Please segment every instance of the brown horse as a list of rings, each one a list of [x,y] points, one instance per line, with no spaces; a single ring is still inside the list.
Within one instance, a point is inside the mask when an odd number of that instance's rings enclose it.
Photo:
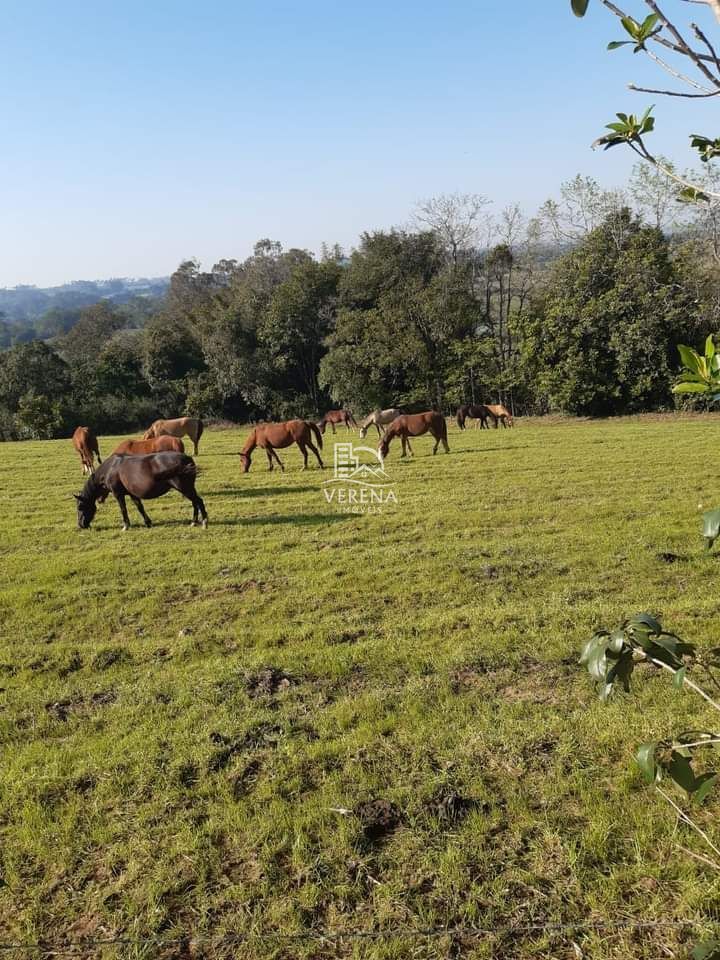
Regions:
[[[203,528],[207,526],[208,519],[203,500],[198,495],[195,488],[195,482],[198,471],[193,459],[183,453],[163,452],[144,456],[111,456],[87,481],[82,491],[74,495],[77,502],[77,520],[79,529],[88,529],[97,511],[97,502],[103,502],[111,492],[118,502],[123,519],[123,530],[127,530],[130,524],[125,501],[126,495],[131,498],[147,527],[151,527],[151,522],[145,511],[141,501],[162,496],[174,488],[193,503],[193,527],[201,515]]]
[[[285,422],[264,424],[256,426],[248,438],[240,454],[243,472],[247,473],[251,465],[251,453],[257,447],[265,449],[269,465],[269,470],[273,471],[273,457],[283,471],[284,467],[274,448],[284,448],[296,443],[303,454],[305,470],[308,463],[308,448],[314,453],[321,468],[325,467],[316,446],[312,443],[313,435],[320,449],[322,449],[323,443],[319,427],[314,423],[298,419]]]
[[[486,405],[468,405],[466,404],[458,408],[456,415],[456,420],[460,429],[465,429],[465,425],[468,418],[476,420],[476,428],[485,429],[489,429],[488,424],[488,419],[492,418],[496,427],[497,425],[497,418]]]
[[[486,408],[495,419],[495,426],[497,429],[498,421],[502,422],[504,428],[514,426],[513,416],[505,406],[501,404],[495,405],[487,405]]]
[[[334,434],[336,433],[335,426],[344,424],[348,432],[352,427],[356,428],[357,424],[351,412],[343,409],[341,410],[333,410],[326,412],[322,418],[317,424],[323,435],[327,425],[330,424]]]
[[[144,440],[155,438],[164,435],[173,436],[179,438],[186,435],[191,439],[194,445],[194,455],[198,455],[198,446],[204,427],[202,420],[195,418],[184,417],[166,420],[161,419],[154,422],[143,436]]]
[[[155,439],[143,440],[126,440],[122,442],[113,450],[112,455],[145,455],[158,452],[173,452],[184,453],[185,449],[182,440],[173,436],[163,435]]]
[[[74,432],[72,438],[72,442],[81,459],[83,474],[92,473],[94,469],[94,455],[97,455],[98,462],[102,465],[97,438],[92,429],[88,427],[80,426]]]
[[[378,453],[383,460],[388,454],[390,442],[396,437],[400,437],[402,445],[402,456],[406,455],[407,450],[412,454],[409,438],[421,436],[430,431],[436,442],[432,454],[436,454],[439,444],[442,443],[446,453],[450,453],[447,438],[447,425],[445,419],[439,412],[431,411],[422,413],[409,415],[402,415],[394,420],[388,427],[384,436],[378,447]]]

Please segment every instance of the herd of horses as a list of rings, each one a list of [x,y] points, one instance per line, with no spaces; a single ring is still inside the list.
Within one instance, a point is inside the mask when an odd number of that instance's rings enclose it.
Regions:
[[[208,519],[204,503],[194,487],[199,470],[193,459],[186,454],[182,438],[189,437],[197,456],[204,423],[197,418],[157,419],[140,439],[122,441],[104,462],[101,458],[97,437],[89,427],[79,426],[73,434],[72,443],[80,458],[86,482],[82,490],[74,495],[77,505],[77,522],[80,529],[89,529],[100,504],[112,493],[119,505],[125,531],[130,525],[126,502],[129,496],[147,527],[152,525],[141,501],[158,498],[175,488],[193,505],[192,526],[199,522],[206,528]],[[284,470],[276,451],[297,444],[303,456],[305,469],[308,465],[308,451],[313,453],[320,467],[325,467],[320,453],[323,446],[323,435],[328,425],[336,432],[336,426],[344,425],[348,431],[359,428],[360,438],[364,440],[370,427],[375,426],[379,440],[377,453],[384,461],[394,438],[400,438],[403,456],[413,455],[410,439],[430,434],[434,439],[433,455],[441,445],[449,453],[446,418],[435,410],[405,415],[399,408],[375,409],[358,424],[349,410],[329,410],[318,422],[296,419],[283,422],[258,424],[253,429],[239,454],[243,473],[250,470],[252,452],[258,447],[265,451],[271,472],[275,463]],[[469,404],[461,406],[456,413],[456,421],[460,429],[466,429],[467,420],[475,420],[476,428],[488,428],[491,420],[494,426],[514,427],[513,417],[504,405]]]

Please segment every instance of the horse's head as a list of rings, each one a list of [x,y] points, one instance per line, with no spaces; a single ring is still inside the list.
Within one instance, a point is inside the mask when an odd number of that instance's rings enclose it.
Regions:
[[[89,529],[97,511],[97,507],[95,498],[84,495],[81,493],[73,495],[77,503],[77,521],[79,529]]]
[[[153,424],[143,435],[143,440],[153,439],[155,435],[154,428]]]
[[[378,446],[377,450],[379,457],[383,460],[387,457],[389,450],[389,441],[386,435],[380,442]]]
[[[324,435],[327,423],[325,419],[318,421],[317,420],[316,424],[322,435],[323,433]]]
[[[361,426],[359,433],[359,437],[361,440],[366,438],[367,433],[367,429],[369,429],[365,426]]]
[[[249,471],[251,464],[251,458],[249,453],[239,453],[243,473],[247,473]]]

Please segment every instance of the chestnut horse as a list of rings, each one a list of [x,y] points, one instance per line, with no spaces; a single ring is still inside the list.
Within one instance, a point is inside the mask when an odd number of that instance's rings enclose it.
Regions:
[[[313,441],[313,434],[318,446],[322,450],[323,442],[319,427],[315,423],[297,419],[284,422],[262,424],[255,427],[248,438],[240,454],[243,472],[247,474],[251,465],[251,455],[256,446],[264,449],[268,458],[269,470],[273,471],[273,457],[282,471],[284,467],[274,448],[284,448],[296,443],[302,452],[304,460],[304,470],[308,464],[308,448],[314,453],[321,468],[325,466]]]
[[[178,438],[167,435],[162,435],[155,439],[143,440],[126,440],[122,442],[113,450],[112,455],[145,455],[158,452],[172,452],[185,453],[184,443]]]
[[[332,425],[333,434],[337,433],[334,426],[344,424],[348,431],[353,427],[357,427],[357,424],[351,412],[343,409],[344,410],[332,410],[325,413],[321,420],[316,423],[323,435],[328,424]]]
[[[198,446],[204,427],[202,420],[195,418],[184,417],[166,420],[161,419],[154,422],[143,436],[144,440],[155,438],[163,435],[167,435],[179,438],[186,435],[191,439],[194,445],[194,455],[198,455]]]
[[[439,413],[432,410],[418,414],[402,415],[394,420],[389,426],[378,447],[378,453],[383,460],[388,454],[390,442],[396,437],[400,437],[402,445],[402,456],[406,455],[407,449],[413,456],[409,441],[409,437],[419,437],[430,431],[436,442],[432,454],[436,454],[439,444],[442,443],[446,453],[450,453],[447,438],[447,425],[444,417]]]
[[[495,419],[495,426],[497,429],[498,420],[502,422],[504,427],[514,427],[513,417],[509,410],[502,404],[498,404],[496,405],[487,405],[486,408]]]
[[[92,429],[88,427],[81,426],[76,428],[73,434],[72,439],[73,446],[80,456],[82,466],[83,474],[92,473],[94,469],[94,455],[97,455],[98,462],[102,465],[97,438]]]
[[[493,412],[485,405],[466,404],[458,408],[456,415],[456,419],[459,427],[464,430],[467,418],[476,419],[476,428],[485,429],[489,429],[488,424],[488,419],[492,418],[497,428],[497,418]]]
[[[158,498],[175,488],[193,504],[193,527],[201,516],[202,524],[206,528],[208,520],[203,500],[196,494],[195,483],[198,471],[191,457],[175,452],[162,452],[143,456],[111,456],[87,481],[82,491],[74,495],[77,502],[77,520],[79,529],[88,529],[95,516],[98,502],[104,502],[110,492],[114,495],[119,505],[123,520],[123,530],[127,530],[130,524],[125,501],[126,495],[131,498],[147,527],[151,527],[151,522],[145,511],[141,500]]]

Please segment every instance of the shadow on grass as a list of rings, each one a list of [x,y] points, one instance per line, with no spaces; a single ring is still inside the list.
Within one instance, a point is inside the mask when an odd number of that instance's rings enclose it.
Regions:
[[[351,519],[352,515],[328,513],[317,514],[306,514],[300,513],[291,515],[243,517],[215,519],[211,516],[208,523],[208,531],[213,527],[236,526],[273,526],[289,524],[297,526],[306,526],[328,524],[332,524]],[[146,531],[150,537],[153,529],[161,529],[177,527],[191,529],[190,521],[182,519],[152,521],[152,528],[147,528],[140,522],[132,522],[130,530]],[[121,531],[121,527],[110,524],[92,527],[96,531]],[[194,528],[201,532],[202,527],[198,525]]]
[[[278,486],[258,487],[240,487],[226,488],[214,491],[209,491],[203,494],[204,499],[223,496],[238,496],[244,498],[249,498],[267,496],[290,493],[300,493],[317,490],[318,487],[308,485],[306,486]]]

